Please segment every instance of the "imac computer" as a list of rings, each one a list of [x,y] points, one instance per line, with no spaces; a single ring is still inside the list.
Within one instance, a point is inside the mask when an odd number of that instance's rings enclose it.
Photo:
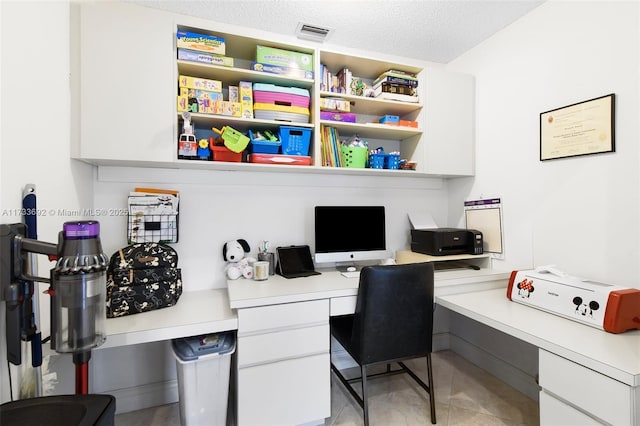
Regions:
[[[384,206],[315,206],[315,263],[336,263],[339,269],[346,269],[344,265],[355,267],[355,262],[364,261],[381,260],[389,257],[386,245],[385,211]]]

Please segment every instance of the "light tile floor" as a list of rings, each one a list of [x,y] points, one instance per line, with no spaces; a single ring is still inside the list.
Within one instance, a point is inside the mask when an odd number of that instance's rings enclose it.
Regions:
[[[432,353],[437,424],[450,426],[539,425],[538,404],[526,396],[451,351]],[[369,380],[369,405],[371,426],[430,425],[428,395],[406,374]],[[336,377],[332,373],[332,417],[326,420],[326,426],[362,426],[362,411]],[[179,407],[177,403],[116,415],[115,426],[170,426],[179,425]],[[408,366],[426,381],[426,361],[422,359],[407,362]]]

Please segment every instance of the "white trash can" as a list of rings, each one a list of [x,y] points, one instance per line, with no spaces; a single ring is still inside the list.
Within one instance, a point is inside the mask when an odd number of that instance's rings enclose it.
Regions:
[[[171,341],[176,362],[179,394],[180,422],[182,426],[201,426],[226,425],[231,357],[235,350],[235,331],[175,339]]]

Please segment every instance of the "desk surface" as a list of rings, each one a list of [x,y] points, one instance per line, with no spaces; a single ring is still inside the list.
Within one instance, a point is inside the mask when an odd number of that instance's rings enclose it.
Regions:
[[[463,294],[436,296],[436,302],[440,305],[482,323],[599,372],[631,386],[640,386],[640,330],[617,334],[610,333],[508,300],[504,288]]]
[[[230,308],[226,289],[214,289],[190,292],[183,292],[177,304],[171,307],[143,313],[116,318],[107,319],[105,325],[107,337],[106,341],[100,348],[129,345],[218,332],[237,329],[237,315]]]
[[[331,298],[357,295],[359,278],[346,278],[333,268],[328,270],[319,270],[322,274],[303,278],[287,279],[278,275],[270,276],[268,280],[262,281],[256,281],[240,279],[227,281],[230,306],[235,309],[283,303],[289,303],[310,300]],[[456,270],[439,271],[435,273],[435,294],[447,294],[479,290],[489,288],[494,288],[498,285],[505,287],[510,273],[487,270],[460,269]]]
[[[342,277],[336,270],[330,270],[316,276],[289,280],[279,276],[271,276],[267,281],[256,281],[241,279],[228,282],[228,288],[206,290],[183,293],[175,306],[145,313],[107,319],[105,325],[107,337],[106,342],[99,348],[106,348],[151,342],[238,329],[237,315],[234,309],[238,308],[346,296],[353,296],[357,295],[358,279]],[[508,279],[509,273],[499,273],[487,271],[460,270],[436,274],[442,278],[436,280],[436,286],[445,287],[455,285],[461,291],[469,291],[484,284]],[[447,289],[444,293],[452,291]]]

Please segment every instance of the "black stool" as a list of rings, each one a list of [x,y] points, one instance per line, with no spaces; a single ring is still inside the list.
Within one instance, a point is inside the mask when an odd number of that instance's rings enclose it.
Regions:
[[[57,425],[82,426],[114,426],[115,416],[116,400],[112,395],[93,394],[86,395],[66,395],[50,396],[26,399],[9,402],[0,405],[0,426],[34,426]]]

